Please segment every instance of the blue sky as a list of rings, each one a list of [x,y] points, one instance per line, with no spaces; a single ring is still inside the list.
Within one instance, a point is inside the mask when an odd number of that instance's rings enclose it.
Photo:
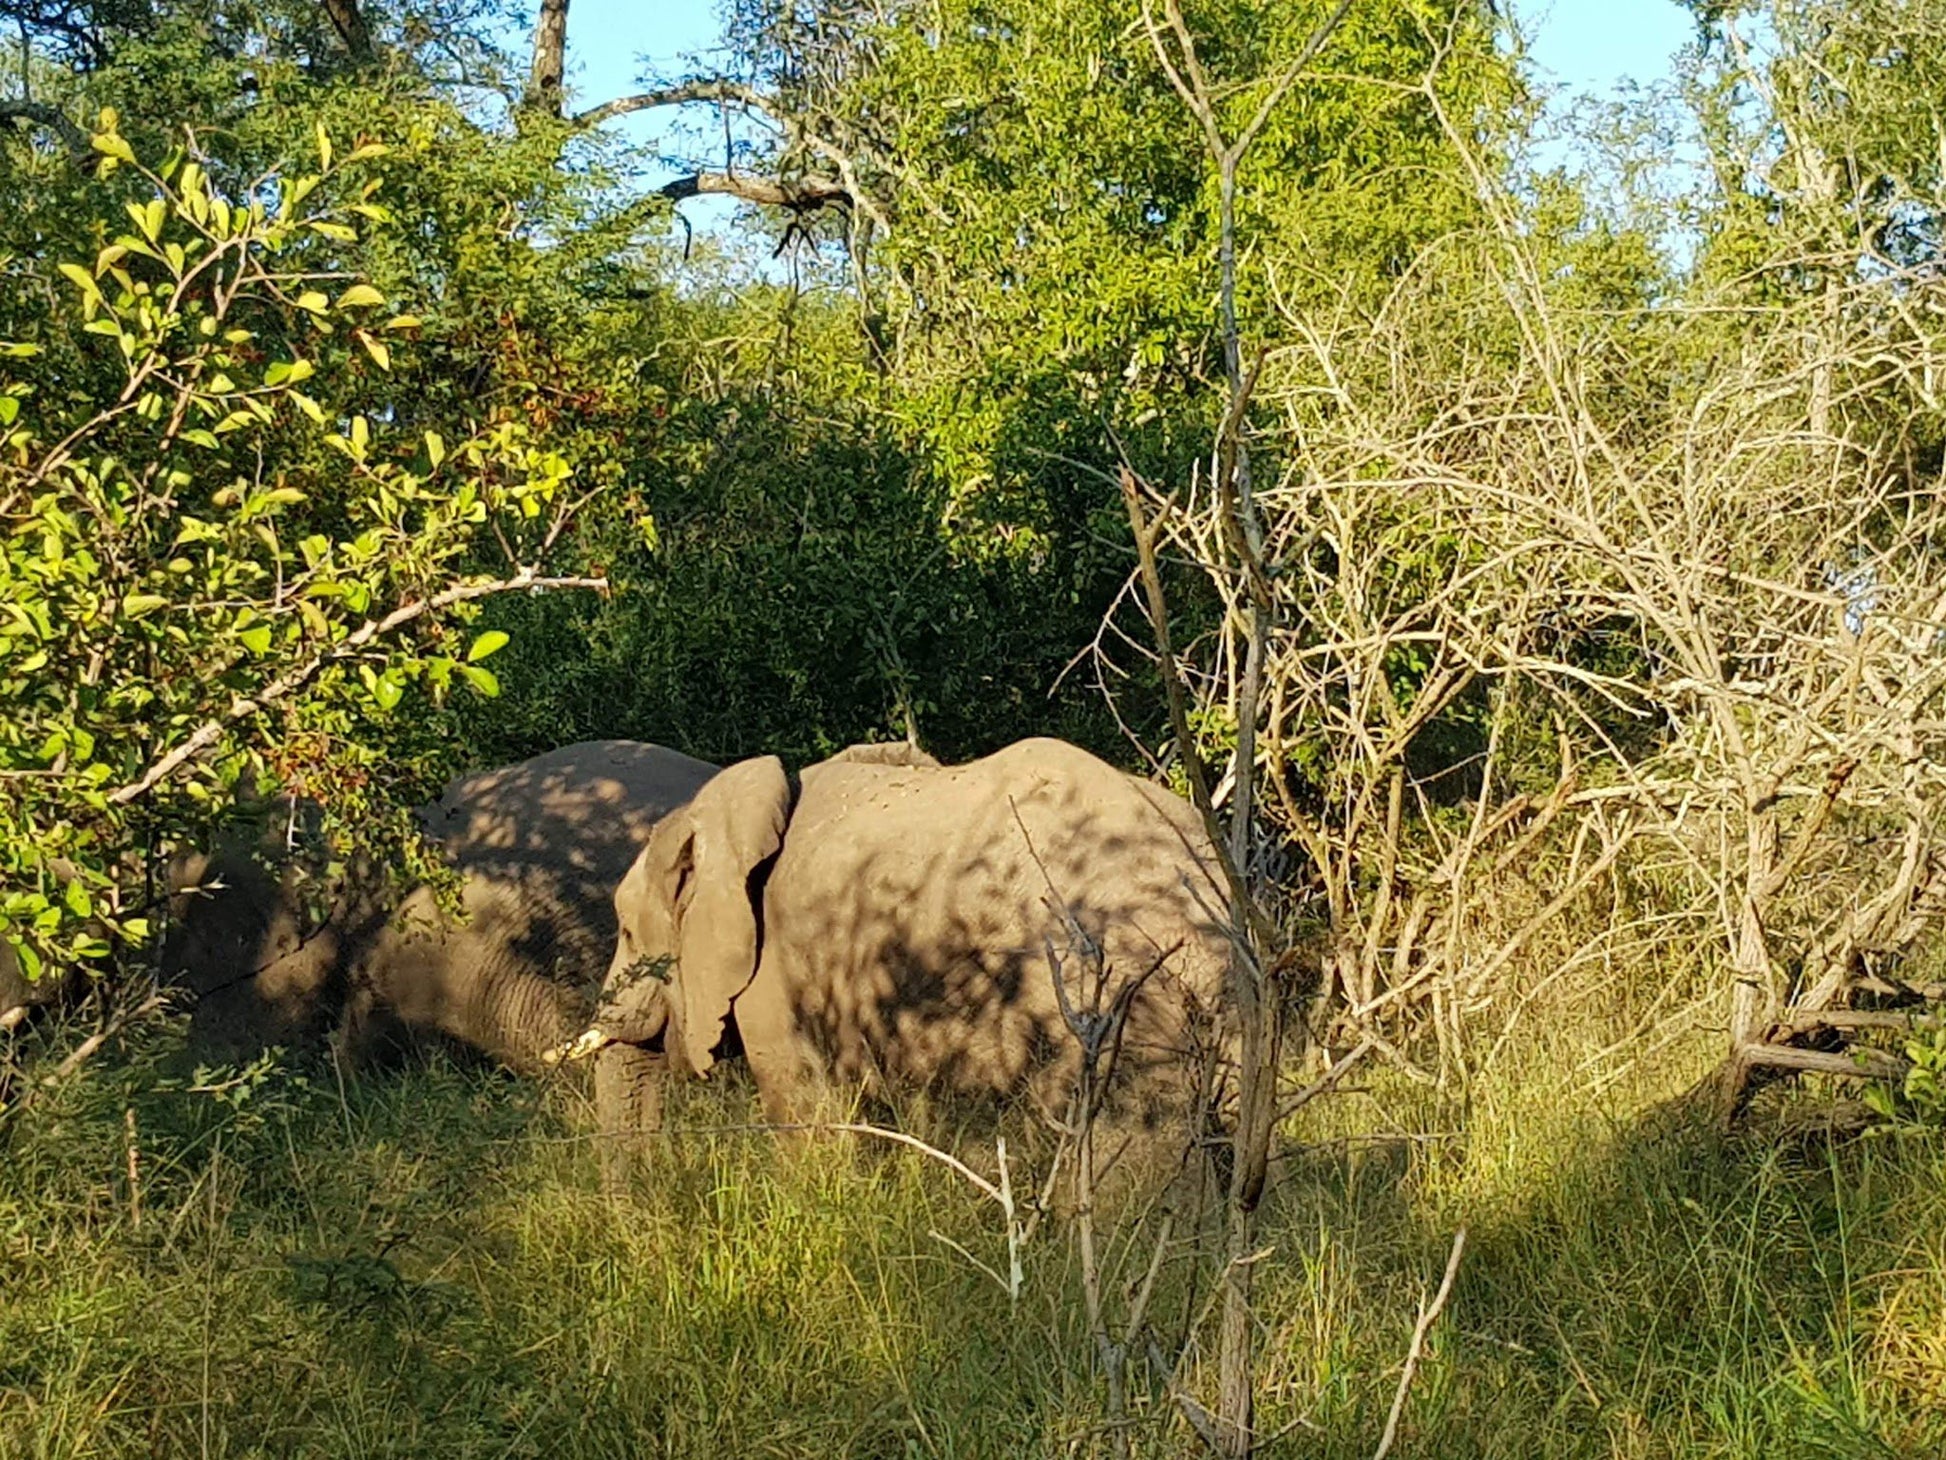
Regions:
[[[1671,0],[1515,0],[1514,9],[1529,37],[1534,61],[1544,77],[1577,94],[1603,95],[1628,78],[1645,83],[1668,75],[1670,55],[1692,35],[1688,14]],[[684,58],[710,48],[718,34],[713,0],[573,0],[569,41],[569,85],[579,105],[589,105],[633,90],[644,71],[672,77],[694,68]],[[640,114],[621,124],[646,141],[668,125],[666,118]]]

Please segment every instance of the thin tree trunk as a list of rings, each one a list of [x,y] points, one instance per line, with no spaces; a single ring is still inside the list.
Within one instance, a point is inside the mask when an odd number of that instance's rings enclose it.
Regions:
[[[1275,1088],[1280,1045],[1276,990],[1266,986],[1263,970],[1270,950],[1254,937],[1250,909],[1241,903],[1233,910],[1237,1011],[1242,1032],[1238,1117],[1228,1209],[1224,1298],[1219,1337],[1219,1433],[1228,1454],[1244,1458],[1254,1453],[1254,1324],[1250,1308],[1256,1212],[1264,1186],[1276,1108]],[[1252,382],[1245,377],[1236,307],[1235,153],[1220,159],[1221,213],[1219,247],[1223,349],[1230,399],[1226,415],[1231,440],[1219,444],[1218,459],[1228,465],[1230,480],[1217,486],[1231,493],[1237,556],[1243,561],[1250,602],[1243,680],[1238,697],[1238,728],[1230,832],[1230,858],[1248,890],[1255,811],[1258,711],[1271,608],[1262,575],[1263,534],[1253,500],[1249,450],[1243,419]]]
[[[535,31],[529,84],[525,99],[525,106],[557,117],[561,115],[569,0],[542,0]]]
[[[1174,60],[1146,0],[1142,9],[1147,34],[1170,81],[1201,128],[1220,183],[1220,322],[1228,401],[1216,444],[1212,485],[1245,589],[1247,642],[1238,705],[1234,779],[1225,860],[1233,901],[1233,1003],[1240,1043],[1238,1119],[1226,1211],[1216,1443],[1230,1457],[1254,1454],[1254,1320],[1250,1309],[1257,1211],[1266,1181],[1277,1110],[1276,1085],[1282,1039],[1280,993],[1269,972],[1275,937],[1250,885],[1255,811],[1259,704],[1267,642],[1275,608],[1264,570],[1265,538],[1254,500],[1245,419],[1257,369],[1245,370],[1236,302],[1238,266],[1235,204],[1238,166],[1266,121],[1347,14],[1352,0],[1339,0],[1301,49],[1264,89],[1251,119],[1229,139],[1179,0],[1164,0],[1164,12],[1178,49]],[[1194,763],[1194,749],[1180,715],[1173,715],[1185,762]],[[1131,514],[1141,547],[1141,522],[1131,497]]]
[[[351,56],[358,60],[369,59],[372,53],[370,33],[357,0],[322,0],[328,18]]]
[[[1734,989],[1728,1062],[1725,1069],[1721,1114],[1726,1126],[1736,1118],[1750,1070],[1749,1049],[1777,1013],[1777,996],[1772,975],[1765,918],[1778,852],[1779,839],[1774,807],[1764,806],[1748,810],[1745,881],[1733,946]]]

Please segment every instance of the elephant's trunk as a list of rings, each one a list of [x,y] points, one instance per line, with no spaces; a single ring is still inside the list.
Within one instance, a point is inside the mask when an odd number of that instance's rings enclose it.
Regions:
[[[554,1061],[549,1057],[584,1024],[588,1014],[585,998],[574,989],[536,973],[521,969],[495,969],[478,978],[470,996],[460,1001],[459,1016],[443,1031],[489,1053],[519,1072],[533,1072]]]

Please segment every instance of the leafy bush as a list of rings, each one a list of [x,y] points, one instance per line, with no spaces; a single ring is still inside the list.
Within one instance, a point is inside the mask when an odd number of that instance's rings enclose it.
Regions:
[[[482,663],[506,637],[454,638],[448,621],[497,588],[546,584],[533,566],[559,531],[568,464],[516,422],[482,426],[461,440],[391,430],[386,409],[347,409],[326,392],[354,351],[384,373],[419,325],[345,268],[341,251],[392,220],[360,169],[385,150],[372,142],[341,154],[320,126],[313,171],[237,179],[194,133],[152,166],[140,161],[108,110],[92,143],[99,177],[122,179],[119,214],[50,242],[65,252],[95,232],[107,241],[50,269],[31,259],[15,266],[50,289],[49,310],[34,336],[0,344],[0,929],[30,980],[48,963],[101,967],[115,949],[146,937],[144,853],[188,824],[268,790],[318,797],[341,816],[380,809],[434,743],[392,715],[415,684],[437,703],[458,686],[491,696],[498,682]],[[505,567],[484,573],[489,544]]]

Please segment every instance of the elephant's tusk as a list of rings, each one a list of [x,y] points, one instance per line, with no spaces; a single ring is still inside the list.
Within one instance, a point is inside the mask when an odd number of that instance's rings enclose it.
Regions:
[[[546,1051],[542,1056],[543,1062],[549,1066],[585,1059],[614,1041],[613,1037],[597,1026],[592,1026],[573,1040]]]
[[[0,1031],[9,1031],[25,1021],[29,1011],[26,1005],[17,1005],[0,1014]]]

